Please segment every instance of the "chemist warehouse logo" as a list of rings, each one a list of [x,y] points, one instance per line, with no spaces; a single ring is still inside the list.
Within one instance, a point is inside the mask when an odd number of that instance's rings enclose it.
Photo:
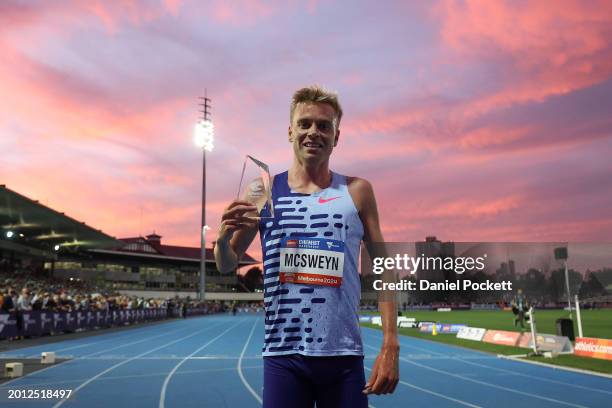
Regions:
[[[298,247],[298,240],[287,240],[286,245],[287,247],[292,248]]]

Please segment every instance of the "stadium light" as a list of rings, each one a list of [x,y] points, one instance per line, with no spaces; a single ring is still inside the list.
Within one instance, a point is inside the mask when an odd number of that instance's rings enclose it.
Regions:
[[[9,238],[13,237],[14,234],[13,231],[7,231],[6,233],[6,237]]]
[[[56,251],[59,251],[60,247],[59,243],[58,245],[57,243],[54,247],[55,252]]]
[[[214,145],[214,125],[211,120],[201,120],[196,123],[194,131],[194,141],[196,146],[209,152],[213,151]]]
[[[202,116],[200,120],[196,123],[194,131],[194,141],[197,146],[202,149],[203,158],[202,175],[202,200],[201,205],[202,211],[200,229],[201,242],[200,263],[200,286],[199,297],[200,301],[205,301],[205,287],[206,281],[205,277],[206,267],[206,232],[208,228],[205,215],[206,207],[206,152],[212,152],[214,145],[214,126],[210,117],[210,100],[205,93],[205,96],[200,98],[203,102],[199,105],[203,108],[201,109]]]

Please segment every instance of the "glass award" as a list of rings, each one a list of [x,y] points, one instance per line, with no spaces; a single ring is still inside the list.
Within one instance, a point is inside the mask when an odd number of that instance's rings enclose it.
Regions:
[[[246,155],[244,163],[239,186],[237,199],[247,201],[251,203],[257,207],[257,213],[253,212],[245,213],[245,216],[258,219],[263,218],[265,219],[274,217],[274,211],[272,199],[271,183],[271,179],[268,165],[256,159],[249,155]],[[262,218],[261,211],[267,203],[269,212]]]

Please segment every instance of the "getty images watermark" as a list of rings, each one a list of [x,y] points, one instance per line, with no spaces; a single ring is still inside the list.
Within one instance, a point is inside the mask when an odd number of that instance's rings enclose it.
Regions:
[[[376,243],[368,245],[367,250],[362,251],[361,267],[365,291],[391,292],[404,291],[417,293],[440,292],[464,294],[464,293],[511,292],[518,277],[532,271],[547,273],[560,267],[559,260],[554,258],[555,249],[569,244],[556,242],[535,243],[444,242],[430,236],[425,241],[406,243]],[[428,299],[425,294],[424,301]]]
[[[485,268],[486,253],[479,257],[455,257],[426,256],[422,254],[418,257],[397,254],[393,257],[375,257],[372,261],[372,273],[382,275],[385,271],[396,272],[404,272],[414,275],[420,270],[423,274],[440,271],[441,272],[452,272],[461,275],[468,271],[484,272]],[[382,279],[373,280],[373,289],[378,290],[406,290],[413,291],[418,289],[422,291],[429,290],[497,290],[512,291],[512,282],[508,280],[498,282],[488,279],[483,282],[474,281],[469,279],[455,280],[446,279],[440,282],[432,281],[428,279],[422,278],[417,281],[402,279],[397,282],[386,282]]]

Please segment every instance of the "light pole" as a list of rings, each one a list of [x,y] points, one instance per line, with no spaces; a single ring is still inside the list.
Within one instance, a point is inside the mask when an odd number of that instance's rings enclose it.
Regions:
[[[568,268],[567,263],[568,255],[568,251],[567,247],[558,247],[560,248],[555,248],[554,252],[556,260],[562,260],[564,264],[564,268],[565,280],[567,292],[567,296],[569,315],[570,319],[572,319],[571,297],[570,288]]]
[[[201,239],[200,268],[200,287],[199,298],[201,302],[205,300],[206,243],[206,230],[209,229],[205,221],[206,193],[206,151],[211,152],[213,148],[214,134],[214,126],[210,117],[210,99],[205,96],[202,100],[202,118],[196,123],[194,131],[194,141],[197,146],[202,149],[203,155],[202,188],[202,208],[200,233]]]

